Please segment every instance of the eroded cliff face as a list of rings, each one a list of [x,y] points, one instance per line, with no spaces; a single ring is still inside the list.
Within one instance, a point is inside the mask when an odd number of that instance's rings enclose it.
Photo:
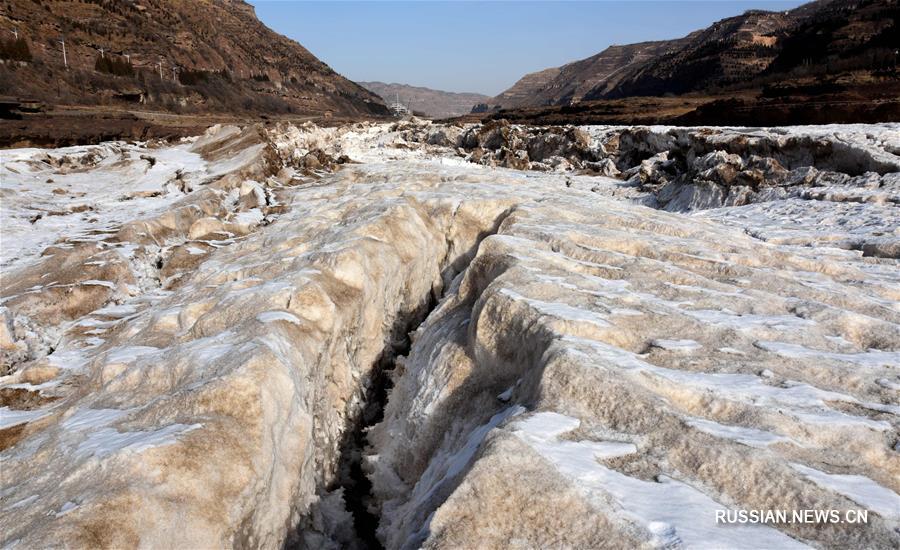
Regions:
[[[258,20],[253,6],[241,0],[157,0],[142,2],[104,2],[7,0],[0,7],[0,22],[10,29],[15,28],[28,45],[31,55],[28,62],[0,64],[0,95],[54,104],[107,106],[106,116],[127,109],[185,114],[234,113],[299,113],[321,115],[327,112],[349,116],[385,116],[390,113],[380,98],[340,75],[297,42],[275,32]],[[54,41],[63,35],[66,42],[66,62]],[[98,140],[114,134],[108,129],[85,134]],[[21,137],[31,139],[44,132],[25,128]],[[46,137],[60,139],[58,127]],[[91,126],[94,122],[85,117],[81,125]],[[65,123],[65,117],[53,119],[56,124]],[[40,121],[28,120],[40,128]],[[74,129],[74,136],[85,135]]]
[[[895,258],[846,243],[877,243],[878,250],[894,250],[900,222],[890,186],[899,146],[895,126],[837,128],[830,135],[784,131],[796,143],[842,142],[847,151],[860,151],[859,174],[845,167],[855,153],[806,156],[790,152],[776,132],[754,137],[738,130],[465,128],[420,124],[217,128],[174,147],[123,144],[4,154],[3,355],[6,375],[0,379],[3,545],[18,547],[895,547],[899,542],[898,365],[900,365],[900,271]],[[844,170],[849,179],[869,170],[883,200],[835,201],[836,194],[859,196],[857,186],[840,181],[826,191],[814,180],[800,187],[810,191],[684,214],[660,207],[658,189],[629,180],[597,175],[588,162],[626,172],[662,151],[700,147],[717,139],[727,155],[799,159],[784,169]],[[867,524],[717,525],[716,509],[869,510]],[[492,166],[466,149],[472,138],[482,149],[530,151],[528,171]],[[128,201],[95,194],[98,184]],[[7,249],[7,230],[24,244]]]

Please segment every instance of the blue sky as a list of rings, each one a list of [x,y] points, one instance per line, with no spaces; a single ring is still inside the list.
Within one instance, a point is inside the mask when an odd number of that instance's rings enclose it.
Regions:
[[[788,0],[697,0],[552,2],[528,1],[479,2],[475,1],[434,2],[249,0],[265,25],[299,42],[341,74],[355,81],[375,80],[404,83],[457,92],[478,92],[493,96],[507,88],[524,74],[591,56],[610,45],[679,37],[716,21],[752,9],[787,10],[804,2]]]

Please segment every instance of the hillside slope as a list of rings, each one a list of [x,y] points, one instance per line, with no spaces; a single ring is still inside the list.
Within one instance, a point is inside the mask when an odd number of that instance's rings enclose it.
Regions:
[[[828,94],[845,94],[825,99],[831,101],[882,99],[899,81],[897,67],[900,44],[900,8],[896,0],[862,0],[855,2],[819,0],[785,12],[754,10],[722,20],[680,39],[611,47],[594,56],[559,67],[527,75],[509,90],[495,97],[489,104],[495,109],[559,106],[569,106],[585,101],[688,94],[723,96],[735,91],[751,91],[767,98],[795,95],[803,100]],[[549,75],[536,85],[526,85],[535,80],[534,74]]]
[[[430,117],[439,118],[458,116],[468,113],[473,105],[489,101],[489,97],[483,94],[450,92],[403,84],[372,81],[374,82],[358,82],[361,86],[378,95],[388,104],[397,100],[406,105],[413,111]]]
[[[520,79],[511,87],[493,98],[489,103],[490,106],[500,106],[508,108],[525,106],[535,104],[536,98],[542,96],[550,83],[560,74],[561,68],[555,67],[527,74]]]
[[[58,104],[147,106],[177,112],[247,112],[361,115],[387,113],[379,97],[339,75],[299,44],[270,30],[257,19],[253,7],[241,0],[137,0],[130,2],[102,0],[69,1],[49,0],[11,0],[0,3],[0,26],[17,30],[26,43],[32,60],[22,64],[7,59],[0,67],[0,95],[30,98]],[[61,41],[64,36],[66,53],[64,62]]]
[[[678,94],[696,90],[705,90],[717,86],[749,80],[767,68],[776,57],[779,38],[786,35],[791,23],[791,17],[786,13],[753,10],[736,17],[724,19],[683,39],[679,48],[647,60],[642,66],[633,68],[612,90],[596,89],[587,94],[588,99],[603,97],[622,97],[636,95],[662,95],[668,93]]]
[[[769,84],[781,86],[787,81],[801,82],[810,79],[831,81],[844,86],[870,83],[897,66],[897,49],[900,45],[900,5],[894,0],[863,0],[856,2],[821,0],[787,12],[750,11],[740,16],[723,20],[698,33],[679,50],[654,59],[622,80],[613,90],[594,90],[588,98],[675,94],[697,91],[709,92],[719,88],[744,88]]]
[[[510,88],[489,101],[489,105],[506,108],[533,106],[567,105],[579,102],[585,95],[614,88],[629,71],[665,53],[679,48],[687,38],[665,41],[646,42],[628,45],[614,45],[593,56],[558,67],[526,75]]]

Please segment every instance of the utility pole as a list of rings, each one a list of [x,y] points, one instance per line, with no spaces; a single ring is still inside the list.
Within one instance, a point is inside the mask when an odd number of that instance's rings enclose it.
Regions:
[[[18,31],[17,27],[14,27],[13,31],[12,31],[15,37],[15,40],[18,40]]]
[[[131,63],[130,60],[130,55],[128,54],[123,54],[129,64]]]
[[[104,48],[102,47],[100,47],[98,48],[101,54],[101,58],[105,58],[104,52]]]
[[[173,66],[172,72],[173,76],[173,82],[176,82],[177,84],[177,77],[176,75],[178,68],[177,66]]]
[[[65,40],[64,36],[62,36],[60,41],[62,45],[62,50],[64,62],[64,65],[66,69],[68,68],[67,61],[66,49],[65,44]]]
[[[159,75],[161,80],[163,80],[162,67],[162,57],[160,57],[160,59],[158,63],[157,63],[159,70]]]

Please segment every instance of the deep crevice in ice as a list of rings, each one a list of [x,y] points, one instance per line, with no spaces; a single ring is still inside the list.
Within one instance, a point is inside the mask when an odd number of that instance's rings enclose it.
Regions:
[[[429,317],[441,302],[450,285],[446,284],[439,292],[434,289],[420,301],[421,306],[410,312],[401,312],[393,325],[389,340],[376,361],[368,379],[363,381],[361,390],[364,394],[362,405],[348,415],[339,448],[338,475],[336,482],[326,488],[325,494],[340,494],[346,510],[353,517],[353,536],[349,547],[364,550],[379,550],[385,547],[376,535],[382,518],[380,516],[381,506],[376,502],[372,483],[363,464],[367,450],[371,451],[368,436],[368,430],[383,421],[385,409],[394,381],[394,374],[399,358],[408,357],[412,348],[412,335]],[[455,261],[450,261],[449,255],[441,260],[443,279],[448,282],[467,270],[474,259],[479,246],[484,239],[497,233],[506,218],[512,213],[513,209],[507,209],[495,221],[491,228],[479,234],[477,240],[469,251]],[[301,528],[288,538],[285,548],[296,549],[311,547],[309,540],[305,540]],[[327,533],[323,533],[343,547],[347,546],[346,533]]]
[[[308,536],[308,530],[319,531],[319,526],[312,527],[316,522],[307,518],[289,535],[284,546],[285,550],[297,550],[315,547],[323,542],[322,535],[332,543],[361,550],[378,550],[384,548],[376,535],[380,520],[376,506],[372,506],[372,485],[362,465],[365,450],[368,446],[367,432],[369,428],[382,421],[389,393],[393,385],[392,374],[395,368],[397,358],[408,355],[412,344],[410,336],[435,308],[439,302],[433,294],[423,298],[423,307],[399,316],[392,329],[390,339],[376,361],[369,377],[362,383],[362,405],[355,408],[347,417],[339,446],[338,471],[336,481],[324,489],[324,495],[341,495],[345,510],[352,515],[353,534],[348,537],[348,533],[329,532],[329,526],[325,525],[325,532],[313,537]],[[340,529],[339,521],[332,521],[331,527]],[[327,516],[329,511],[322,509],[320,513]]]
[[[394,383],[393,375],[399,358],[408,357],[412,347],[412,334],[424,323],[438,306],[448,288],[446,286],[439,292],[433,291],[422,298],[420,307],[410,312],[400,312],[392,328],[389,340],[376,361],[369,377],[361,383],[362,405],[351,409],[347,417],[339,446],[338,470],[335,482],[320,492],[320,510],[316,513],[321,516],[334,515],[334,510],[329,511],[324,501],[333,495],[339,495],[345,509],[352,517],[352,534],[328,531],[349,527],[337,518],[326,520],[325,532],[318,532],[312,537],[307,536],[310,526],[318,523],[307,516],[288,536],[284,545],[284,550],[297,550],[311,548],[323,544],[323,536],[330,543],[360,550],[379,550],[385,548],[376,535],[381,521],[380,506],[376,503],[372,484],[363,465],[366,452],[369,447],[368,430],[384,420],[384,410]],[[468,268],[482,240],[488,236],[495,234],[510,211],[505,211],[495,222],[491,229],[479,235],[471,250],[456,262],[451,262],[446,257],[442,260],[444,279],[451,279]],[[317,532],[321,526],[314,526],[312,530]]]
[[[348,419],[340,449],[339,469],[340,473],[339,486],[342,490],[347,509],[352,515],[358,548],[379,549],[384,548],[376,536],[380,518],[370,510],[369,504],[372,499],[372,485],[363,468],[362,462],[365,450],[368,445],[367,432],[369,428],[382,420],[389,392],[393,384],[391,375],[396,365],[396,357],[408,355],[412,343],[408,335],[424,320],[434,307],[435,303],[430,303],[428,309],[420,319],[407,323],[403,330],[394,334],[401,338],[391,342],[384,350],[365,389],[365,404],[356,415]]]
[[[891,293],[894,215],[886,205],[793,197],[678,216],[632,207],[640,195],[622,182],[577,175],[519,173],[416,159],[423,150],[365,147],[371,164],[305,189],[283,190],[284,209],[270,212],[260,225],[299,204],[350,221],[355,211],[379,214],[370,224],[348,223],[321,241],[307,239],[321,221],[296,211],[282,235],[259,235],[202,265],[203,252],[242,241],[243,235],[214,241],[222,231],[170,236],[124,258],[137,279],[131,300],[114,300],[75,321],[82,348],[63,340],[47,366],[96,372],[102,398],[138,404],[150,411],[117,434],[97,429],[98,435],[115,438],[130,460],[144,460],[127,439],[139,430],[169,443],[169,428],[204,425],[158,453],[169,458],[199,454],[216,470],[198,481],[232,482],[229,493],[195,483],[188,498],[180,497],[191,468],[173,473],[171,486],[181,517],[205,517],[212,501],[241,511],[212,526],[196,522],[157,537],[229,537],[235,547],[370,548],[428,545],[568,545],[587,548],[628,534],[615,527],[623,514],[591,505],[618,501],[643,530],[633,544],[692,534],[703,525],[658,521],[649,480],[683,480],[722,505],[758,506],[759,498],[787,486],[779,505],[841,504],[854,495],[879,505],[879,484],[890,485],[884,466],[898,446],[887,428],[896,317]],[[18,533],[30,545],[96,516],[83,488],[47,491],[33,505],[29,498],[46,480],[9,488],[17,510],[6,515]],[[786,528],[787,535],[824,544],[879,544],[897,532],[877,518],[863,534]],[[302,303],[303,293],[329,301],[328,281],[355,281],[356,267],[373,285],[341,305],[334,319]],[[123,469],[121,458],[99,451],[94,462],[105,472],[88,479],[77,462],[58,461],[50,471],[92,482],[151,469]],[[265,419],[238,406],[221,407],[222,384],[256,387],[262,378]],[[34,438],[7,454],[19,472],[35,471],[57,443]],[[521,422],[548,417],[580,426],[572,435],[525,432],[505,419],[522,412]],[[253,350],[232,339],[237,328],[260,340],[271,360],[220,359],[217,350]],[[637,447],[627,464],[596,465],[591,451],[627,441]],[[339,274],[300,275],[322,265],[303,255],[313,248],[347,267]],[[190,393],[178,417],[142,400],[145,387],[156,401]],[[581,450],[588,467],[573,472],[572,461],[545,461],[559,450]],[[396,228],[397,257],[414,256],[417,264],[375,257]],[[225,224],[240,214],[235,191],[211,217]],[[740,487],[722,465],[736,461],[755,466]],[[51,377],[14,384],[34,398],[68,394],[39,392]],[[97,292],[113,280],[89,272],[74,283]],[[259,219],[260,184],[246,184],[245,205]],[[159,378],[154,358],[169,347],[177,361]],[[427,246],[407,247],[420,227],[418,216],[429,219]],[[355,184],[375,206],[338,201]],[[610,490],[595,498],[575,491],[603,478]],[[876,262],[837,249],[878,245]],[[304,315],[322,314],[323,336],[300,335],[317,324]],[[873,176],[893,204],[895,180]],[[163,385],[176,370],[199,380]],[[344,242],[372,262],[341,256]],[[244,312],[240,307],[252,293],[265,303]],[[98,502],[114,502],[117,492],[94,490]],[[235,425],[233,417],[264,429],[215,428]],[[228,455],[220,441],[233,441],[243,454]],[[126,517],[115,525],[154,530]],[[247,455],[260,467],[244,478]],[[255,490],[234,498],[243,479]],[[195,271],[197,278],[180,284],[175,277]],[[363,314],[372,326],[346,324]],[[264,444],[255,446],[247,434],[261,433]],[[540,515],[522,523],[523,512],[536,509]],[[804,475],[789,464],[802,464],[815,474]],[[621,490],[647,489],[647,499]],[[752,243],[739,229],[770,244]],[[389,154],[395,165],[373,162]],[[70,448],[97,451],[93,443]]]

